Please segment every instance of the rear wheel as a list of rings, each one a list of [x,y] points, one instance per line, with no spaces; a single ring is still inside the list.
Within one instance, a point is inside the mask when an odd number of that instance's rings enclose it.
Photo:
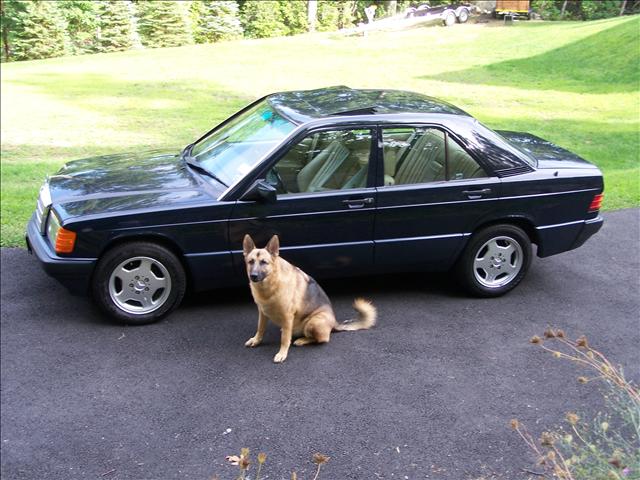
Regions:
[[[504,224],[488,227],[480,231],[473,236],[458,262],[456,272],[460,283],[472,294],[483,297],[494,297],[502,295],[514,288],[525,276],[531,261],[531,241],[525,232],[518,227]]]
[[[168,249],[160,245],[147,242],[131,242],[114,248],[106,253],[99,262],[93,277],[92,290],[94,298],[100,307],[109,315],[127,324],[139,325],[155,322],[168,314],[180,304],[186,290],[186,276],[180,260]]]
[[[458,19],[459,23],[466,23],[469,17],[469,13],[466,9],[462,9],[459,14]]]

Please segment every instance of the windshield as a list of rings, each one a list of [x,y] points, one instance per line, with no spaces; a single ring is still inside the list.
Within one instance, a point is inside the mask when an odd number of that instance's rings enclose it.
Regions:
[[[267,102],[263,101],[242,113],[194,145],[191,151],[191,156],[196,162],[222,180],[225,184],[230,185],[234,184],[250,171],[265,154],[279,143],[294,129],[295,125],[278,114]]]

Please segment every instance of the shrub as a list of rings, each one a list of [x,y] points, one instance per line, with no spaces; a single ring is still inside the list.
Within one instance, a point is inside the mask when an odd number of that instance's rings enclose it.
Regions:
[[[640,392],[636,386],[626,380],[621,367],[613,365],[603,354],[591,347],[584,335],[575,341],[568,340],[563,331],[548,328],[543,337],[535,336],[530,341],[556,357],[589,368],[596,375],[592,377],[578,376],[579,383],[586,384],[596,380],[604,382],[607,412],[597,414],[589,420],[586,414],[581,415],[571,412],[566,414],[568,429],[543,432],[539,440],[535,440],[523,425],[514,418],[511,422],[512,428],[517,431],[537,457],[539,465],[549,477],[570,480],[586,479],[594,480],[640,479]],[[544,343],[555,343],[558,347],[551,348]]]
[[[240,455],[231,455],[226,457],[226,460],[232,465],[239,467],[239,474],[236,480],[248,480],[247,474],[252,463],[249,448],[242,448]],[[330,458],[320,453],[315,453],[312,458],[312,462],[317,466],[313,480],[317,480],[319,477],[322,465],[326,464]],[[258,464],[254,480],[260,480],[263,466],[266,462],[267,456],[265,453],[259,453],[256,459]],[[295,471],[291,473],[291,480],[299,480]],[[219,479],[218,475],[213,477],[214,480]]]

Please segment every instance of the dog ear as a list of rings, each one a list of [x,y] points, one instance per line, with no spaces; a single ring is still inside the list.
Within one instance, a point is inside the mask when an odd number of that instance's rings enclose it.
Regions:
[[[249,254],[254,248],[255,250],[255,244],[253,240],[249,234],[245,234],[243,241],[243,253],[245,256]]]
[[[279,254],[279,248],[280,248],[278,235],[274,235],[269,241],[266,247],[266,250],[273,256],[278,256]]]

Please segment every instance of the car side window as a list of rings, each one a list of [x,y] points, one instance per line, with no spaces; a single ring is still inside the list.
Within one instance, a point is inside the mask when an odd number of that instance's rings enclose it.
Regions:
[[[279,194],[289,194],[349,189],[366,187],[372,138],[372,132],[368,130],[337,130],[320,132],[310,135],[294,146],[267,173],[266,180],[277,189]]]
[[[401,128],[384,128],[383,133],[384,186],[437,182],[441,181],[480,177],[486,176],[483,170],[473,158],[469,156],[465,150],[441,130],[433,128],[416,128],[405,127]]]
[[[463,179],[487,177],[485,171],[457,142],[447,135],[447,164],[448,180],[458,180]]]

